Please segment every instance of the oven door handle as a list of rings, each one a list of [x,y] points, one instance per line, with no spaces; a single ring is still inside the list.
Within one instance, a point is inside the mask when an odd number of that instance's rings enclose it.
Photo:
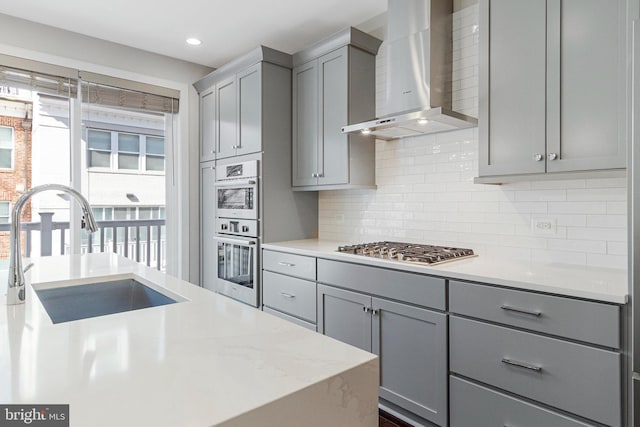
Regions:
[[[238,180],[218,181],[214,182],[214,187],[230,187],[251,186],[255,186],[258,182],[254,179],[248,179],[244,180]]]
[[[213,240],[219,241],[225,243],[229,243],[242,245],[244,246],[255,245],[257,244],[257,240],[253,240],[253,239],[250,240],[236,239],[225,237],[218,236],[214,236]]]

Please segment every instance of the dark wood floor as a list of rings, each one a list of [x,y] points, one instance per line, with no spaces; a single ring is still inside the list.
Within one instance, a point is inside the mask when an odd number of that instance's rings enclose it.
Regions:
[[[411,427],[410,425],[401,420],[400,420],[393,416],[379,409],[379,427]]]

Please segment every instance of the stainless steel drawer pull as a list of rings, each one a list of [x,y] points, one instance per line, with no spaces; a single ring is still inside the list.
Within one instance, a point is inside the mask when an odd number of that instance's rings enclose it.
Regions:
[[[363,310],[366,314],[367,313],[370,311],[370,308],[365,306],[363,306]]]
[[[294,267],[295,265],[296,264],[285,262],[278,262],[279,265],[290,267]]]
[[[295,295],[289,294],[290,293],[280,292],[281,295],[286,298],[295,298]]]
[[[502,305],[500,308],[507,311],[511,311],[519,313],[526,314],[538,317],[539,317],[543,314],[539,311],[532,311],[518,308],[507,305]]]
[[[534,371],[539,373],[542,372],[542,367],[530,364],[525,362],[517,361],[507,358],[503,358],[501,361],[506,364],[526,369]]]

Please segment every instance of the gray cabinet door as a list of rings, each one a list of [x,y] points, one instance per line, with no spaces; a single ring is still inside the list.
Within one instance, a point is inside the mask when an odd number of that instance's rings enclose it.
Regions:
[[[546,0],[481,0],[480,5],[480,91],[479,95],[480,109],[479,125],[480,149],[479,170],[481,176],[538,173],[545,173],[545,167],[546,51]]]
[[[216,106],[218,151],[217,156],[219,158],[232,156],[236,154],[237,138],[237,101],[236,80],[234,76],[226,80],[219,82],[216,86],[217,101]]]
[[[371,296],[334,288],[322,285],[318,285],[317,291],[318,295],[317,301],[318,307],[317,313],[318,317],[318,332],[367,351],[371,351],[372,340],[371,333]]]
[[[292,149],[293,161],[293,186],[317,185],[318,145],[318,104],[318,73],[317,60],[313,60],[293,69],[293,145]]]
[[[349,145],[348,136],[340,131],[343,126],[348,123],[348,45],[323,56],[318,59],[319,99],[319,124],[320,122],[318,141],[318,185],[347,184],[349,179]]]
[[[547,56],[547,172],[625,168],[626,132],[626,89],[625,14],[624,10],[626,2],[618,0],[551,0],[547,2],[548,51]]]
[[[376,298],[372,298],[373,316],[373,352],[380,357],[380,387],[379,396],[436,424],[443,426],[447,426],[447,346],[446,315],[407,305]]]
[[[258,152],[262,149],[262,120],[261,116],[262,110],[262,64],[260,63],[249,68],[243,72],[237,75],[238,105],[238,136],[237,155]]]
[[[216,271],[217,265],[217,248],[213,239],[215,234],[215,191],[214,187],[215,175],[214,161],[201,163],[200,178],[200,231],[201,235],[200,260],[200,285],[210,290],[215,290],[214,286],[217,275]]]
[[[216,142],[215,139],[215,89],[202,94],[200,98],[200,160],[201,162],[215,159]]]

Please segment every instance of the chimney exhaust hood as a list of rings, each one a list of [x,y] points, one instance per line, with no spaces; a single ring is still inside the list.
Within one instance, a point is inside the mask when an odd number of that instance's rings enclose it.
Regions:
[[[347,125],[342,128],[342,133],[358,133],[374,135],[378,139],[389,140],[425,134],[449,131],[477,126],[477,119],[452,110],[452,22],[453,4],[452,0],[388,0],[386,49],[387,53],[387,111],[395,112],[384,117],[361,123]]]

